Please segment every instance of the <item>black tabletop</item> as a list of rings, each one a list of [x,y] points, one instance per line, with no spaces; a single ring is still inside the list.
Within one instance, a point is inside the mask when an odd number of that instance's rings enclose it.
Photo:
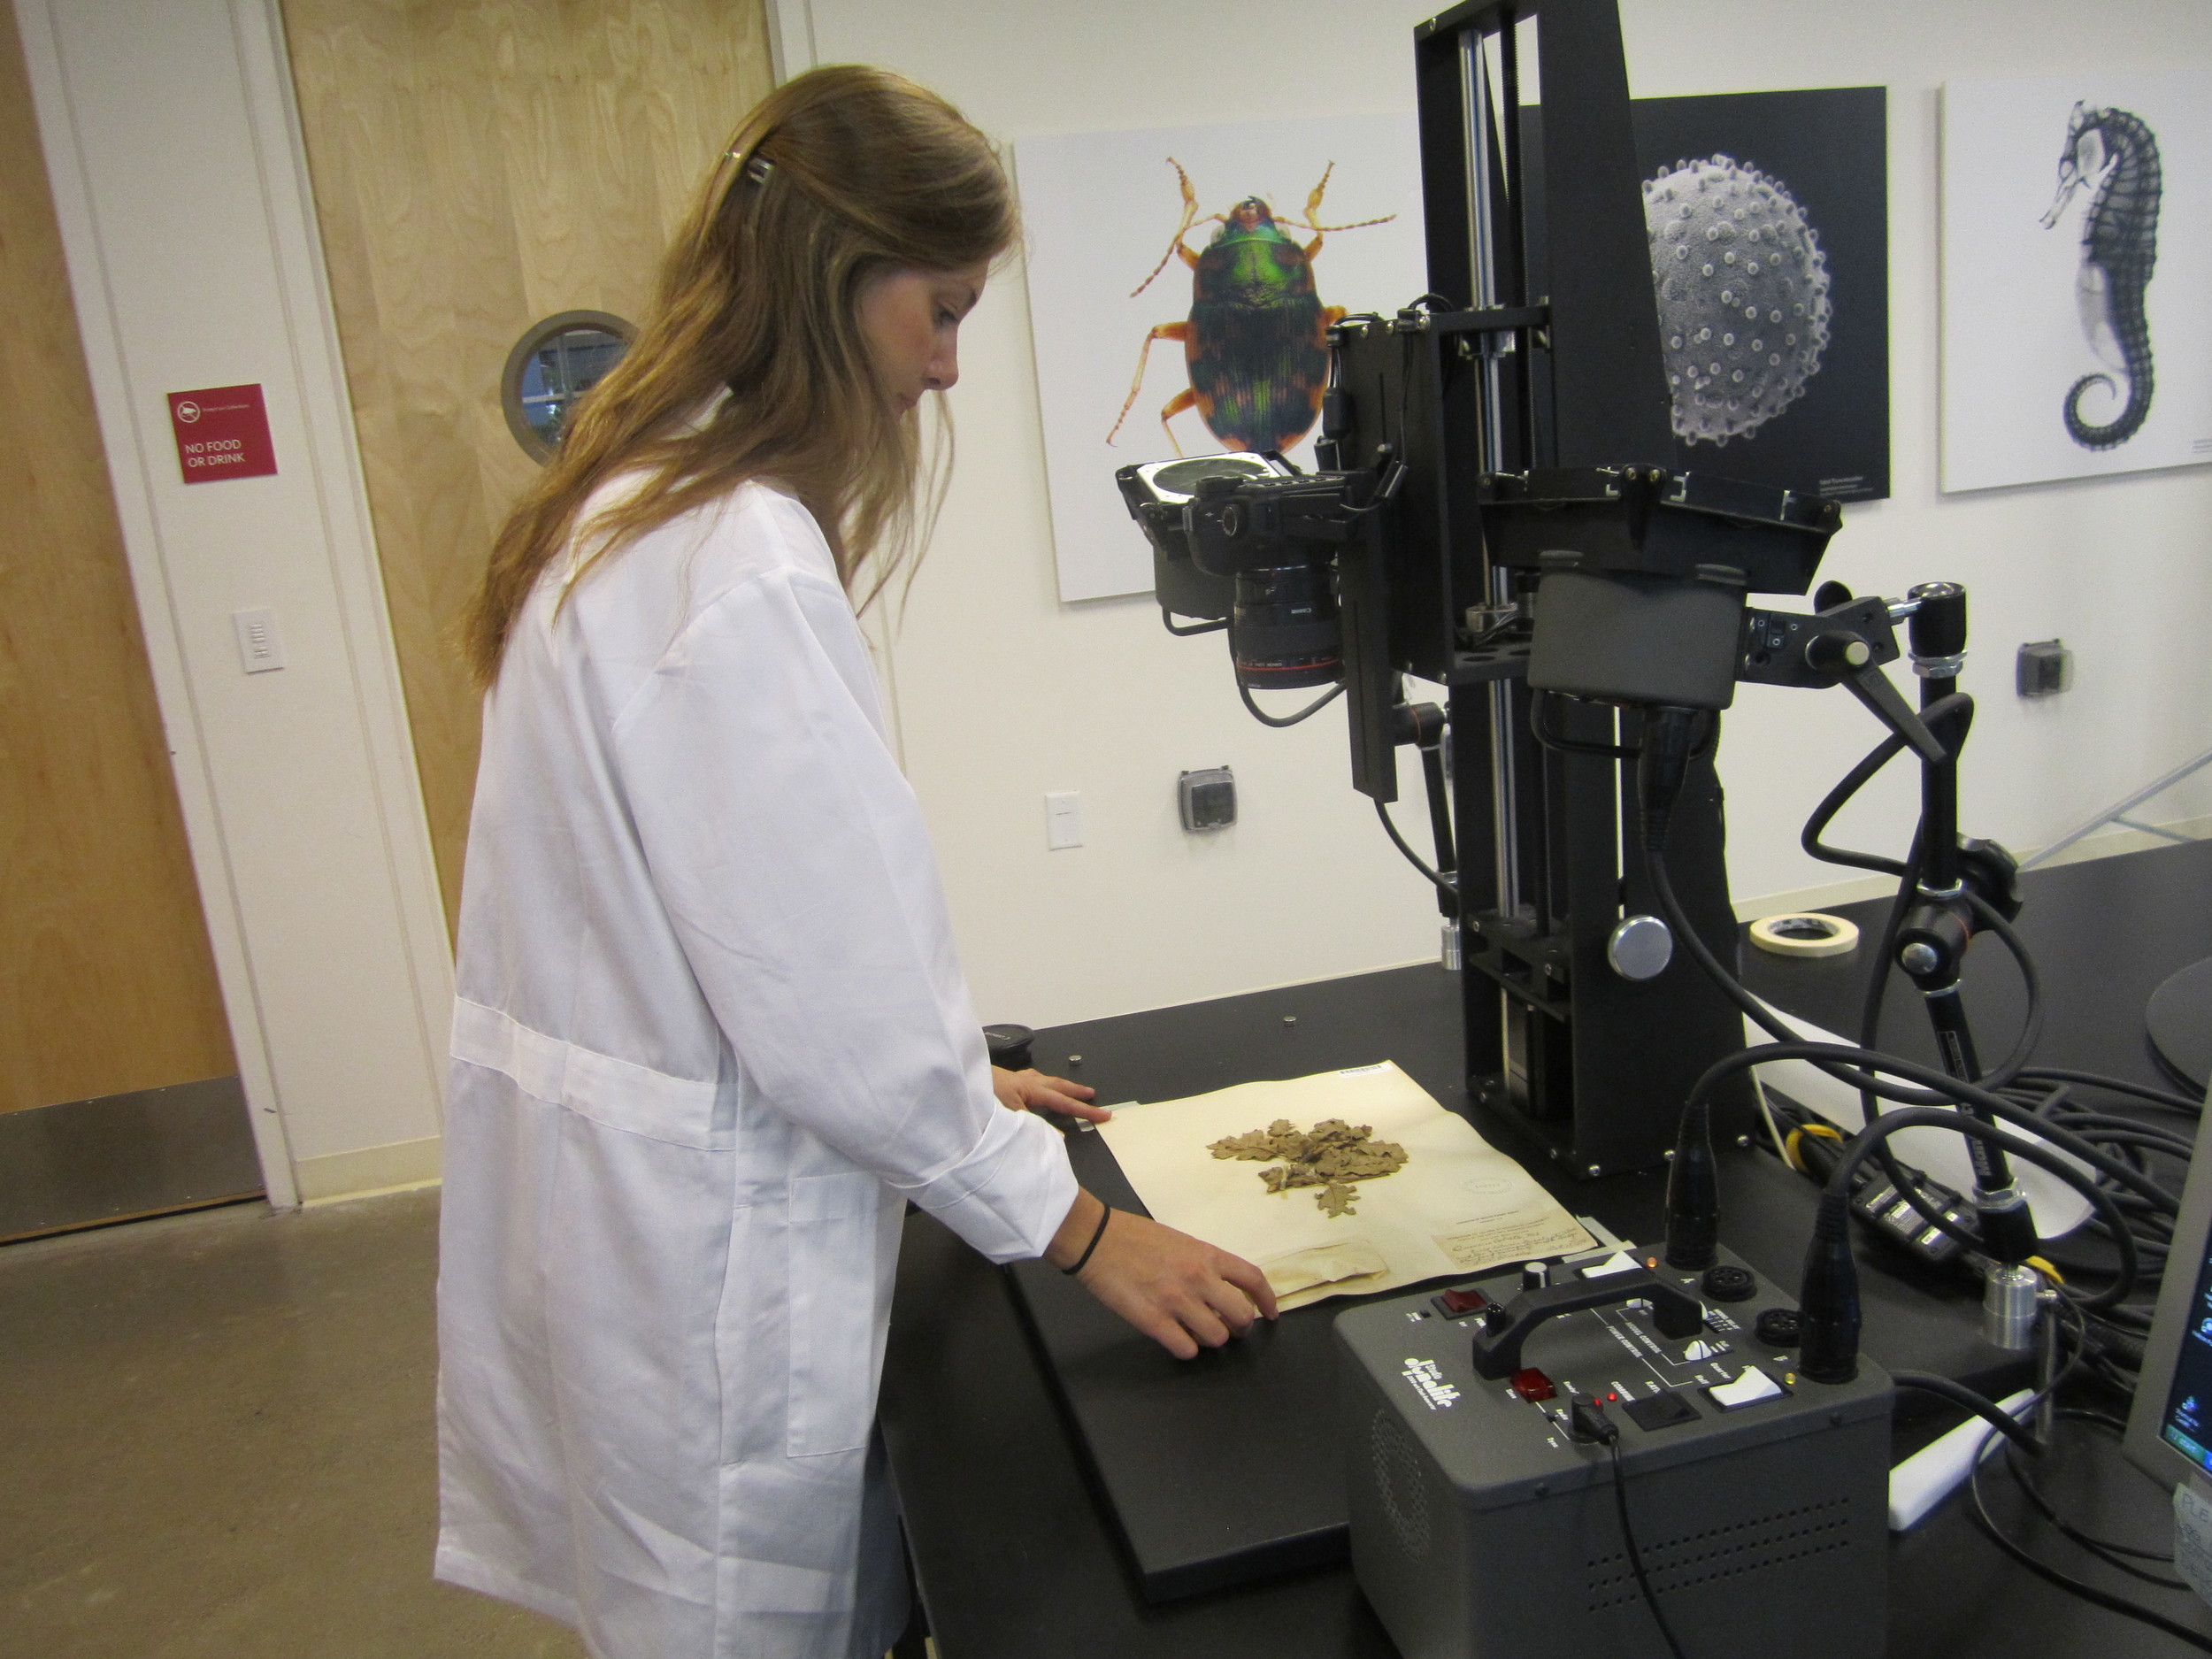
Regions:
[[[1233,1658],[1326,1659],[1394,1653],[1342,1565],[1150,1607],[1139,1597],[1002,1274],[925,1217],[909,1218],[886,1371],[882,1415],[919,1581],[941,1659]],[[1456,987],[1440,969],[1410,968],[1050,1029],[1038,1033],[1036,1064],[1094,1083],[1106,1100],[1172,1098],[1259,1078],[1286,1077],[1390,1056],[1448,1106],[1460,1106]],[[2032,873],[2021,930],[2043,967],[2047,1014],[2040,1060],[2170,1085],[2147,1045],[2142,1010],[2162,980],[2212,951],[2212,843],[2131,855]],[[1893,1545],[1889,1651],[1895,1655],[2179,1655],[2184,1643],[2066,1595],[2007,1563],[1954,1502]],[[2079,1423],[2063,1435],[2043,1480],[2076,1525],[2143,1548],[2166,1548],[2171,1528],[2165,1494],[2121,1460],[2108,1432]],[[1855,1025],[1863,958],[1788,961],[1746,952],[1746,979],[1780,1007],[1835,1030]],[[2047,1559],[2096,1583],[2142,1599],[2192,1628],[2212,1633],[2212,1612],[2190,1595],[2132,1582],[2081,1555],[2031,1515],[2009,1480],[1990,1479],[1992,1509]],[[2016,973],[1998,951],[1977,947],[1965,992],[1987,1053],[2008,1047],[2023,1010]],[[1623,1177],[1607,1200],[1595,1182],[1563,1194],[1578,1210],[1652,1218],[1653,1184]],[[1895,995],[1884,1030],[1887,1047],[1933,1056],[1924,1022],[1909,995]],[[1936,1326],[1970,1316],[1932,1301],[1914,1316]],[[1845,908],[1870,931],[1878,928],[1880,905]]]

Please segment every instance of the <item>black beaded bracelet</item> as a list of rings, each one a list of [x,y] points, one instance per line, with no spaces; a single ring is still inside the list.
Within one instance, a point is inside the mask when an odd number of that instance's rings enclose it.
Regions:
[[[1100,1221],[1088,1245],[1074,1264],[1062,1271],[1067,1276],[1077,1276],[1089,1261],[1105,1231],[1113,1211],[1110,1206],[1102,1205],[1102,1214]]]

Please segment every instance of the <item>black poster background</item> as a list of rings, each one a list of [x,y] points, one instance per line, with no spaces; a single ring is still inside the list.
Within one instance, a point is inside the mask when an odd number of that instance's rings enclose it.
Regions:
[[[1798,401],[1748,435],[1724,443],[1676,442],[1675,467],[1777,486],[1843,501],[1881,499],[1890,495],[1886,88],[1858,88],[1632,100],[1631,107],[1640,177],[1647,180],[1682,162],[1724,155],[1786,185],[1817,235],[1830,279],[1831,342]],[[1543,152],[1536,105],[1521,109],[1529,276],[1536,294],[1544,292]]]
[[[1634,100],[1632,110],[1640,178],[1647,180],[1681,162],[1722,155],[1766,173],[1786,186],[1816,233],[1830,278],[1831,342],[1799,400],[1750,434],[1724,444],[1677,442],[1677,466],[1804,490],[1844,501],[1886,498],[1890,495],[1888,261],[1885,88],[1877,87]]]

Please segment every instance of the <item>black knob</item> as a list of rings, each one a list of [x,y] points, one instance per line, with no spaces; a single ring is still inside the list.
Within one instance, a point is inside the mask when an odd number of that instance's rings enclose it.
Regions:
[[[1909,914],[1899,935],[1897,962],[1915,981],[1944,983],[1955,979],[1968,949],[1970,933],[1962,914],[1941,905],[1918,905]]]
[[[983,1027],[991,1064],[1010,1071],[1028,1070],[1033,1064],[1032,1047],[1034,1032],[1023,1025],[999,1024]]]
[[[1863,636],[1844,629],[1827,629],[1813,636],[1805,646],[1805,661],[1818,672],[1840,674],[1863,668],[1872,660],[1872,649]]]
[[[1918,602],[1918,607],[1910,616],[1909,627],[1913,655],[1922,657],[1942,657],[1956,656],[1967,649],[1967,595],[1965,588],[1957,583],[1940,581],[1921,584],[1909,590],[1909,597]]]
[[[1776,1308],[1768,1310],[1759,1315],[1755,1324],[1755,1333],[1762,1344],[1776,1348],[1791,1348],[1799,1345],[1801,1334],[1801,1315],[1794,1310]]]
[[[1701,1288],[1706,1297],[1719,1302],[1731,1303],[1747,1300],[1756,1293],[1756,1280],[1752,1272],[1743,1267],[1725,1263],[1717,1263],[1706,1270],[1701,1279]]]

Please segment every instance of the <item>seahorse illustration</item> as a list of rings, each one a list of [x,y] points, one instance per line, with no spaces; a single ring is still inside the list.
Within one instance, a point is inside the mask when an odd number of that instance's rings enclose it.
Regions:
[[[2098,450],[2112,449],[2131,439],[2144,424],[2153,401],[2154,371],[2145,296],[2154,268],[2162,171],[2154,134],[2140,119],[2127,111],[2076,103],[2059,164],[2057,195],[2041,224],[2053,228],[2076,190],[2088,185],[2093,191],[2085,220],[2077,297],[2082,326],[2093,352],[2128,381],[2124,406],[2109,424],[2090,424],[2080,414],[2081,399],[2093,385],[2117,393],[2112,375],[2099,372],[2076,380],[2063,402],[2067,432],[2078,445]]]

